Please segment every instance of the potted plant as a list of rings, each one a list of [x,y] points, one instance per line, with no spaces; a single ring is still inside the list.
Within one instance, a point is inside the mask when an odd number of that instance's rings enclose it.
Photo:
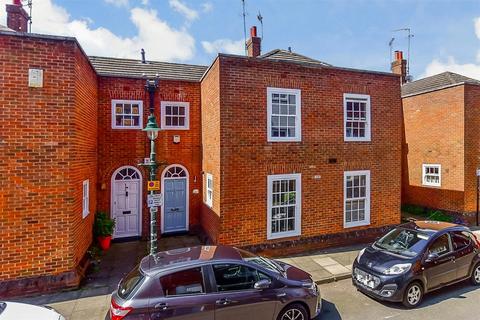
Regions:
[[[110,246],[112,236],[115,226],[115,220],[110,218],[108,214],[104,212],[98,212],[95,217],[94,228],[94,233],[100,246],[104,250],[108,250]]]

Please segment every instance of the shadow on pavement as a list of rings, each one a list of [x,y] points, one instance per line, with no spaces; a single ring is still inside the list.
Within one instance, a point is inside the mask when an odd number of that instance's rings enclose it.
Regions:
[[[342,318],[340,314],[337,309],[336,305],[335,304],[324,299],[322,299],[322,309],[320,315],[313,320],[341,320]]]

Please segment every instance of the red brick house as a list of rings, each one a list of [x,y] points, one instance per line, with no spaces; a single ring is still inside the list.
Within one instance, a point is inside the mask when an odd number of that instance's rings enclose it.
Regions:
[[[476,179],[476,169],[480,167],[480,144],[478,138],[478,129],[480,125],[480,82],[464,76],[450,72],[446,72],[407,83],[402,86],[403,113],[405,127],[402,203],[409,204],[461,213],[472,217],[476,211],[477,202]]]
[[[253,31],[247,56],[219,54],[209,67],[159,62],[87,56],[74,38],[24,33],[13,23],[8,26],[18,32],[0,29],[0,156],[3,187],[0,193],[0,236],[2,247],[0,278],[0,295],[77,285],[82,275],[82,262],[92,239],[93,216],[96,211],[107,211],[117,222],[114,238],[148,238],[149,215],[146,206],[146,171],[138,166],[149,153],[149,143],[142,129],[146,123],[149,101],[144,87],[146,78],[158,77],[159,86],[155,94],[155,113],[162,129],[156,142],[157,157],[167,163],[158,172],[164,203],[159,213],[159,232],[161,236],[179,232],[197,233],[210,242],[246,247],[257,251],[279,249],[283,252],[330,246],[371,238],[400,220],[402,114],[399,75],[337,67],[286,50],[274,50],[261,56],[260,40]]]

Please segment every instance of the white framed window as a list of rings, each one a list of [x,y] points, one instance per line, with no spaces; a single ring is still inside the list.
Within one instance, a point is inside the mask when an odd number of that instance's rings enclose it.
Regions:
[[[370,96],[367,95],[344,93],[344,141],[371,141],[371,118],[370,111],[371,107],[370,100]]]
[[[367,171],[350,171],[344,172],[344,226],[345,228],[369,225],[370,223],[370,171],[366,170]]]
[[[142,129],[143,123],[143,101],[139,100],[112,100],[112,129]]]
[[[301,90],[293,89],[272,88],[268,87],[267,90],[267,138],[268,142],[301,141]]]
[[[161,128],[165,129],[174,130],[185,130],[189,129],[189,103],[187,102],[161,101]]]
[[[431,186],[440,187],[441,185],[441,165],[439,164],[423,164],[422,169],[422,179],[423,185],[427,186]]]
[[[83,190],[82,195],[83,193],[82,200],[82,217],[84,218],[88,216],[89,212],[89,181],[88,179],[84,181],[83,182]]]
[[[280,175],[268,175],[267,180],[267,239],[273,239],[285,237],[297,236],[301,234],[301,202],[302,198],[301,191],[301,174],[284,174]]]
[[[212,174],[206,173],[205,188],[206,192],[205,199],[205,204],[212,208],[213,204],[213,178]]]

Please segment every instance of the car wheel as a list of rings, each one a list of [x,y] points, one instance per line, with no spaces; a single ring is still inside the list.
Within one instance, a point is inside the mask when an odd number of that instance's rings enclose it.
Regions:
[[[408,308],[414,308],[420,304],[423,298],[423,289],[422,285],[418,282],[414,282],[409,285],[408,286],[404,293],[403,301],[403,305]]]
[[[471,282],[475,285],[480,285],[480,263],[474,267],[471,278]]]
[[[293,304],[288,306],[283,310],[282,311],[277,318],[277,320],[309,320],[309,317],[305,308],[300,304]]]

